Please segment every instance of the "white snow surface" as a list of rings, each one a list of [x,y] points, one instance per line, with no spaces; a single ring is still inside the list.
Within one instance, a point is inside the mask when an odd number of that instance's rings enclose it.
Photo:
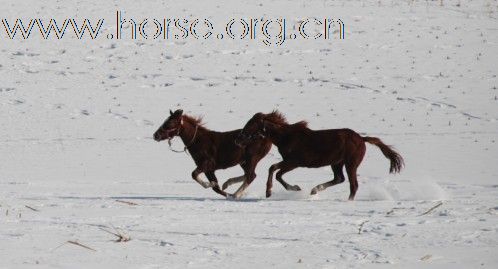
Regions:
[[[115,11],[123,9],[125,17],[147,18],[184,17],[210,18],[218,23],[234,18],[284,17],[292,21],[308,17],[341,18],[346,26],[346,39],[288,41],[279,47],[268,47],[258,41],[203,40],[170,40],[50,39],[8,40],[4,31],[0,33],[0,268],[441,268],[498,268],[498,79],[498,4],[497,0],[441,1],[156,1],[2,1],[1,18],[104,18],[112,22]],[[283,176],[289,183],[301,185],[302,192],[287,192],[275,181],[273,197],[263,198],[268,167],[282,159],[275,147],[257,167],[257,178],[240,201],[228,200],[198,185],[189,177],[195,166],[189,155],[170,152],[166,143],[156,143],[150,137],[169,114],[169,109],[182,108],[188,115],[202,115],[208,128],[221,131],[241,128],[254,113],[280,109],[291,123],[305,119],[313,129],[349,127],[364,135],[376,136],[397,149],[406,160],[406,168],[398,175],[388,175],[388,161],[370,144],[359,172],[359,189],[356,201],[348,202],[349,186],[347,182],[310,197],[311,188],[332,178],[331,168],[297,169]],[[243,172],[237,167],[216,172],[221,182]],[[128,242],[115,242],[116,237],[103,229],[130,237]],[[94,250],[66,242],[75,241]],[[176,138],[174,148],[184,147]]]

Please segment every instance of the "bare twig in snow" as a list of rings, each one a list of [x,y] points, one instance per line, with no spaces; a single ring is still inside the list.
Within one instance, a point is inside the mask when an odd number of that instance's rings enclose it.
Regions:
[[[432,259],[432,255],[428,254],[420,258],[421,261],[425,261],[430,259],[431,257]]]
[[[365,221],[363,221],[359,226],[358,230],[358,234],[361,234],[363,226],[365,226],[363,225],[369,221],[367,220]]]
[[[138,205],[137,203],[121,200],[114,200],[117,202],[126,204],[136,206],[134,205]]]
[[[39,212],[39,210],[27,205],[25,205],[25,207],[33,211],[38,212]]]
[[[66,242],[74,245],[79,246],[86,249],[93,251],[97,251],[96,250],[92,248],[82,244],[76,241],[68,241]]]
[[[95,251],[96,253],[96,250],[92,248],[82,244],[76,241],[70,240],[68,241],[67,241],[58,246],[51,251],[54,251],[63,246],[69,243],[70,244],[71,244],[84,248],[88,250]]]
[[[393,207],[390,211],[386,212],[386,216],[390,216],[394,215],[394,213],[400,210],[404,210],[407,208],[403,207]]]
[[[425,212],[418,216],[428,215],[426,214],[428,214],[434,210],[442,205],[443,203],[441,200],[440,202]]]
[[[126,242],[131,240],[131,237],[119,231],[114,227],[113,227],[115,231],[116,232],[112,232],[103,228],[100,228],[100,230],[101,230],[108,233],[113,235],[117,237],[118,238],[114,241],[117,242]]]

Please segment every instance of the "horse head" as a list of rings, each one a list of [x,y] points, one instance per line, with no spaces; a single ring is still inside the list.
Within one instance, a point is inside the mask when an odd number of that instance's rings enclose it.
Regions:
[[[182,120],[183,110],[179,109],[174,112],[170,110],[170,115],[154,134],[153,136],[155,141],[159,142],[164,140],[173,138],[175,136],[179,135],[182,125]]]

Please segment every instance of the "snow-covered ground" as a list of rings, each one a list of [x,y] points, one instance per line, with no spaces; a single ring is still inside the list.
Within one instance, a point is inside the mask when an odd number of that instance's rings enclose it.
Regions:
[[[145,40],[75,39],[70,37],[60,40],[35,38],[10,40],[0,26],[0,268],[374,268],[388,265],[393,268],[498,268],[498,78],[498,4],[497,0],[439,1],[235,1],[146,1],[81,1],[73,3],[57,1],[2,1],[1,18],[102,18],[113,22],[115,10],[122,10],[127,18],[207,17],[220,24],[234,18],[284,17],[291,21],[309,17],[340,18],[346,24],[345,40],[290,40],[279,47],[267,47],[261,41],[197,40]],[[360,183],[356,201],[348,202],[349,184],[338,185],[310,198],[311,187],[332,179],[331,169],[298,169],[284,176],[290,183],[302,186],[303,192],[288,193],[276,182],[272,199],[264,198],[267,168],[281,158],[275,149],[258,165],[257,178],[241,201],[230,201],[202,188],[189,177],[195,165],[188,155],[170,152],[166,143],[157,143],[150,138],[172,109],[183,108],[188,114],[204,116],[207,127],[216,130],[240,129],[254,113],[280,109],[291,122],[306,119],[314,129],[347,127],[371,136],[377,136],[396,147],[406,160],[406,169],[399,175],[388,175],[388,162],[377,148],[370,146],[359,170]],[[240,167],[217,172],[221,181],[242,174]],[[130,237],[130,242],[115,242],[116,237],[103,229]],[[181,140],[175,140],[174,148],[182,148]]]

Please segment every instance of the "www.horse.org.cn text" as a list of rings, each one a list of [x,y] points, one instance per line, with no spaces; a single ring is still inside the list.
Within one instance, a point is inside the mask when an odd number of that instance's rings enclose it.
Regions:
[[[72,18],[58,19],[37,18],[11,19],[3,18],[0,27],[4,28],[0,38],[15,39],[61,39],[66,38],[89,39],[96,39],[103,38],[111,40],[233,40],[256,40],[267,46],[282,46],[286,41],[303,40],[345,40],[345,24],[341,19],[319,18],[290,19],[282,18],[231,18],[219,25],[208,19],[164,18],[160,19],[154,18],[134,18],[126,17],[122,11],[116,11],[114,19],[76,19]]]

